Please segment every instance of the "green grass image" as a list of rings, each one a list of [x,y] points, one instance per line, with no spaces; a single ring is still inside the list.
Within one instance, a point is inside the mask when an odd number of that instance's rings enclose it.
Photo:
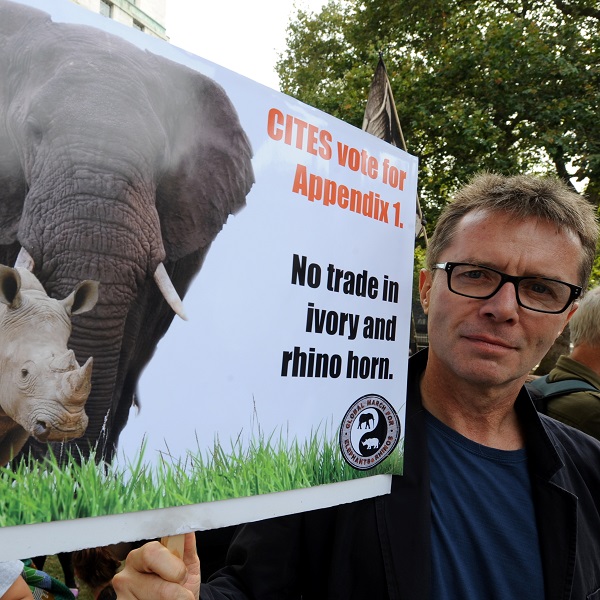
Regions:
[[[356,479],[377,474],[401,474],[403,457],[399,449],[371,471],[358,471],[349,466],[342,457],[336,441],[328,440],[315,433],[304,443],[261,436],[244,450],[239,442],[234,444],[231,452],[225,453],[217,440],[211,452],[194,454],[189,452],[184,461],[165,456],[154,467],[144,463],[144,444],[136,458],[127,462],[127,466],[97,465],[93,456],[87,461],[78,461],[69,455],[59,462],[53,455],[41,462],[20,461],[16,467],[0,467],[0,527],[133,512],[175,506],[179,506],[288,490]]]

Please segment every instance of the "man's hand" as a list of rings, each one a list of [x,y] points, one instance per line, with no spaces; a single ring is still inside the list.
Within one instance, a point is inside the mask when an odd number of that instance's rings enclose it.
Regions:
[[[191,533],[185,535],[185,544],[183,561],[176,557],[164,546],[157,541],[150,542],[138,549],[131,551],[127,557],[124,569],[113,578],[113,586],[117,594],[118,600],[199,600],[200,586],[200,564],[196,549],[195,535]]]

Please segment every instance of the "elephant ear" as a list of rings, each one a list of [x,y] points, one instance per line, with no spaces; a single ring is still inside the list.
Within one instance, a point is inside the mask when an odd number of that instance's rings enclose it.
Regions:
[[[169,150],[158,182],[156,205],[159,214],[167,262],[178,260],[196,250],[209,246],[230,215],[244,207],[246,196],[255,180],[251,163],[252,151],[249,140],[242,128],[236,111],[223,88],[213,80],[191,69],[158,56],[152,55],[155,61],[154,74],[163,92],[154,98],[156,111],[164,126],[169,143]]]

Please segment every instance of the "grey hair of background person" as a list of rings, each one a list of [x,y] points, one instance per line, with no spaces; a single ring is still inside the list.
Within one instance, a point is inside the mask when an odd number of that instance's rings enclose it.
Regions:
[[[571,343],[575,346],[585,343],[600,348],[600,286],[587,292],[580,302],[578,310],[576,310],[571,319],[569,324],[570,328],[570,337]]]
[[[579,237],[583,249],[578,284],[586,289],[595,257],[599,230],[595,208],[583,197],[557,178],[526,175],[507,176],[489,173],[481,173],[474,176],[469,183],[456,193],[453,200],[445,206],[437,222],[427,250],[427,268],[431,270],[445,248],[451,244],[460,220],[468,213],[479,211],[488,211],[494,213],[508,213],[518,221],[531,217],[542,219],[555,224],[558,230],[567,229]],[[451,259],[460,260],[459,256]]]

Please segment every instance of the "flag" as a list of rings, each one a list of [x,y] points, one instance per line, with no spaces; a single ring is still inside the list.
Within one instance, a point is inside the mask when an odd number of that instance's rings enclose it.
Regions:
[[[367,132],[397,147],[407,151],[390,83],[382,56],[380,56],[371,85],[364,114],[362,129]],[[418,196],[417,195],[416,210],[416,223],[415,234],[417,238],[422,234],[425,238],[425,243],[427,241],[423,217]]]
[[[369,92],[362,126],[363,130],[401,149],[406,150],[406,145],[404,141],[390,83],[382,57],[380,56]]]
[[[362,129],[367,132],[397,147],[407,151],[390,83],[381,53],[379,59],[371,85],[364,114]],[[417,340],[417,333],[414,314],[416,309],[422,313],[418,304],[413,303],[413,309],[411,317],[410,346],[410,354],[414,354],[421,346]],[[417,194],[416,203],[416,218],[415,237],[424,236],[425,244],[427,244],[427,235],[424,227],[425,223],[420,206],[420,202]],[[426,330],[420,332],[422,346],[428,345]],[[426,320],[425,315],[421,316]]]

